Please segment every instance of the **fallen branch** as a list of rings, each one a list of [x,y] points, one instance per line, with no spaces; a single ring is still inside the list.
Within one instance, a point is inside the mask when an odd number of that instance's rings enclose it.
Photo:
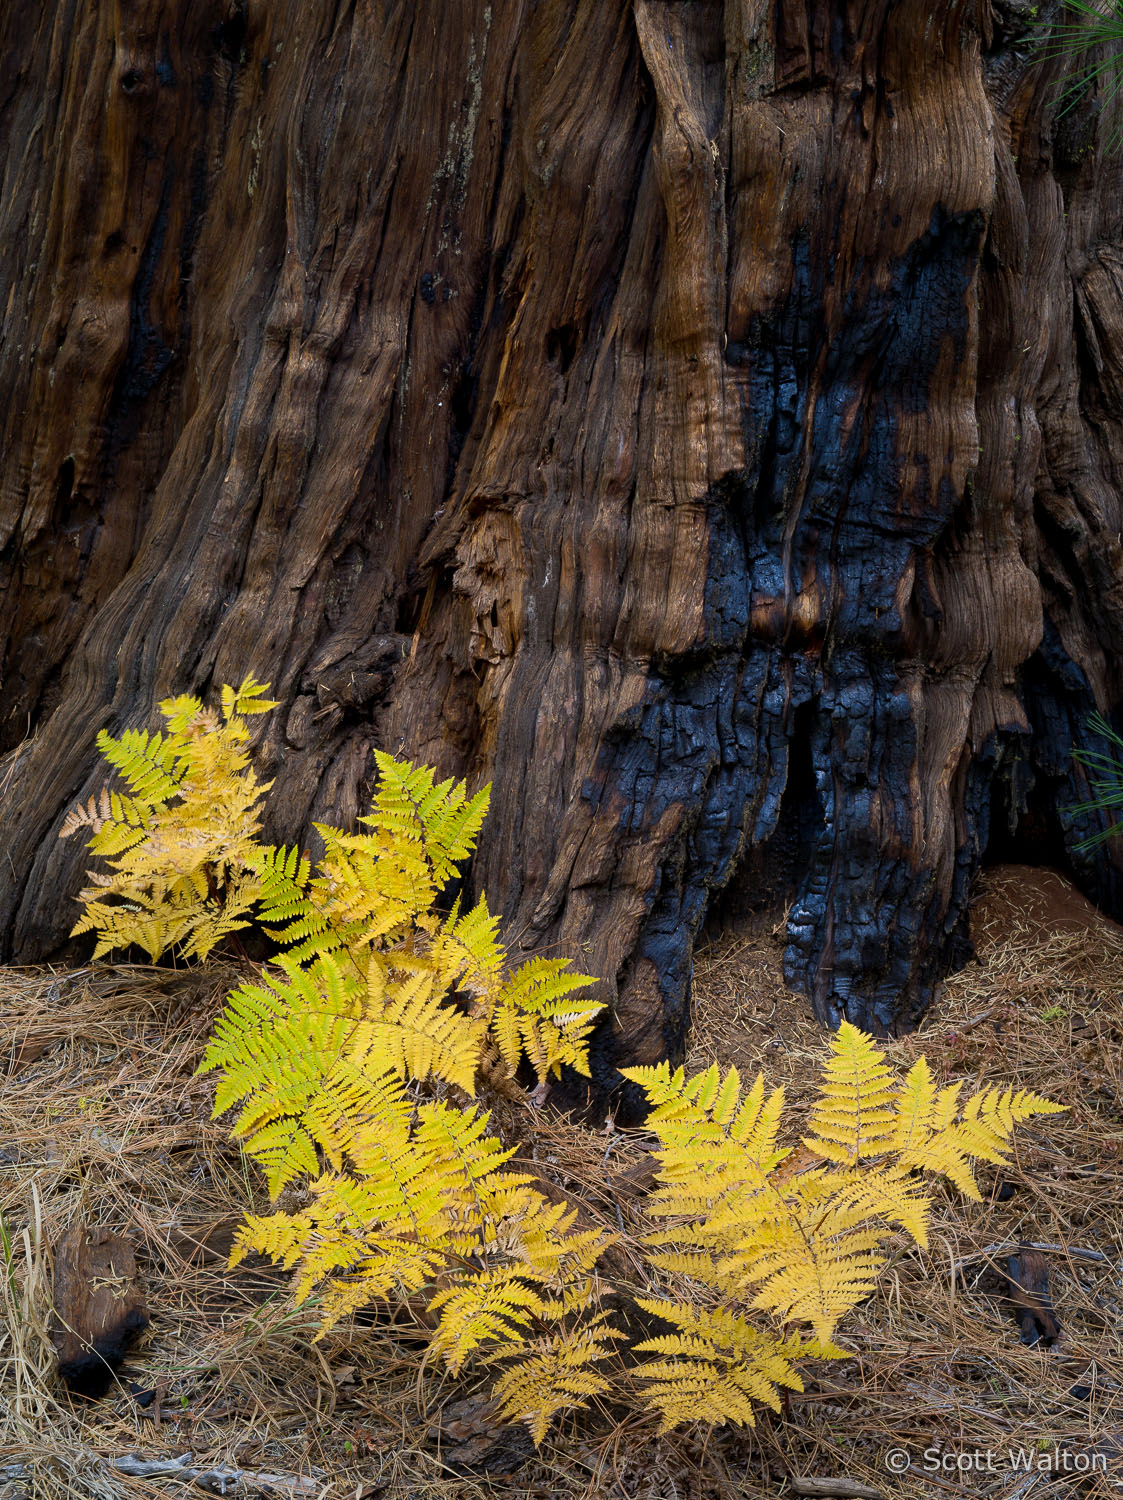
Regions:
[[[812,1477],[802,1477],[790,1476],[790,1482],[796,1495],[811,1497],[834,1497],[834,1500],[884,1500],[884,1491],[848,1478]]]
[[[303,1476],[217,1467],[196,1468],[192,1466],[193,1454],[187,1453],[176,1459],[144,1460],[133,1454],[109,1460],[110,1466],[131,1477],[172,1477],[189,1480],[198,1488],[220,1495],[238,1494],[240,1488],[286,1490],[294,1495],[321,1494],[323,1486],[310,1478]]]
[[[231,1496],[244,1495],[252,1491],[284,1491],[294,1496],[322,1495],[325,1489],[321,1483],[306,1476],[213,1466],[199,1467],[193,1463],[193,1455],[189,1452],[177,1458],[144,1459],[134,1453],[103,1460],[108,1466],[129,1477],[151,1478],[166,1477],[189,1482],[206,1493]],[[0,1479],[15,1481],[34,1478],[31,1466],[23,1464],[0,1467]]]
[[[950,1274],[953,1282],[961,1270],[970,1264],[996,1254],[1022,1249],[1059,1253],[1100,1263],[1108,1263],[1109,1257],[1098,1251],[1089,1248],[1042,1242],[995,1242],[953,1263]]]

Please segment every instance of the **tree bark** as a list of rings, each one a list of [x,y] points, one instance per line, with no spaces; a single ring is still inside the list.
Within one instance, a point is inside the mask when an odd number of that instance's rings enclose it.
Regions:
[[[1041,59],[1033,40],[1062,7],[1003,0],[460,0],[339,0],[317,7],[291,0],[54,0],[2,10],[0,628],[3,643],[0,931],[8,957],[37,959],[64,940],[84,852],[54,837],[67,806],[99,785],[94,732],[150,722],[157,698],[257,674],[283,702],[260,746],[274,788],[270,832],[290,840],[362,810],[378,744],[495,788],[472,879],[504,914],[514,947],[566,952],[603,979],[616,1016],[597,1053],[598,1084],[611,1086],[614,1054],[644,1060],[677,1051],[688,1021],[691,953],[703,926],[789,905],[787,974],[829,1025],[846,1016],[878,1032],[915,1022],[941,973],[963,957],[970,882],[989,847],[1067,863],[1092,898],[1120,914],[1118,856],[1073,849],[1094,826],[1062,811],[1083,794],[1070,749],[1089,744],[1088,711],[1114,711],[1123,692],[1123,170],[1101,147],[1112,127],[1094,87],[1059,116],[1066,63]]]

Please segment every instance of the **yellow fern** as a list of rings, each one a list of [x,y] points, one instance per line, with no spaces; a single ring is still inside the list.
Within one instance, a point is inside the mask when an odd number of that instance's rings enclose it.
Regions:
[[[930,1204],[916,1171],[945,1174],[973,1197],[979,1194],[969,1167],[972,1156],[1000,1163],[1014,1127],[1036,1114],[1054,1112],[1062,1107],[1028,1092],[985,1090],[960,1105],[960,1085],[939,1091],[923,1058],[898,1083],[876,1042],[845,1022],[835,1036],[801,1151],[777,1146],[783,1092],[767,1092],[760,1076],[744,1094],[735,1068],[722,1075],[716,1067],[691,1079],[668,1065],[625,1070],[625,1076],[642,1085],[653,1108],[648,1122],[659,1138],[660,1175],[647,1207],[669,1226],[648,1236],[654,1268],[699,1286],[698,1300],[642,1304],[682,1330],[639,1347],[673,1358],[643,1367],[651,1401],[667,1426],[683,1420],[750,1421],[754,1401],[773,1404],[794,1356],[838,1353],[831,1342],[840,1320],[876,1287],[887,1235],[901,1229],[923,1248]],[[771,1317],[777,1331],[758,1330],[746,1318],[751,1309]],[[793,1325],[809,1327],[810,1342]]]
[[[824,1067],[819,1096],[809,1124],[811,1133],[804,1142],[816,1155],[843,1165],[884,1155],[891,1149],[897,1117],[897,1086],[885,1059],[873,1040],[847,1021],[842,1023],[832,1042],[833,1055]]]
[[[595,1261],[612,1236],[575,1226],[575,1211],[542,1198],[530,1175],[509,1169],[512,1150],[490,1133],[488,1113],[425,1096],[433,1086],[471,1096],[481,1072],[510,1081],[526,1057],[542,1082],[566,1065],[587,1071],[587,1036],[600,1005],[573,996],[592,982],[561,960],[532,960],[511,974],[487,901],[440,915],[437,898],[474,846],[489,796],[378,753],[379,786],[358,834],[317,824],[325,849],[316,866],[297,849],[260,845],[257,804],[265,791],[249,765],[245,716],[268,710],[265,687],[250,678],[238,690],[223,688],[220,714],[187,695],[161,704],[165,732],[99,736],[105,759],[127,782],[128,793],[106,790],[69,814],[62,832],[84,832],[109,869],[91,873],[77,932],[97,931],[97,953],[139,942],[155,958],[171,947],[201,957],[256,912],[284,952],[231,992],[199,1069],[218,1073],[214,1114],[237,1109],[231,1131],[262,1169],[272,1198],[300,1178],[308,1184],[305,1207],[248,1216],[238,1233],[231,1263],[256,1250],[292,1270],[297,1298],[319,1292],[322,1331],[369,1303],[444,1285],[431,1304],[439,1316],[433,1346],[455,1370],[477,1349],[504,1364],[505,1399],[519,1406],[539,1437],[555,1411],[603,1387],[591,1368],[612,1338],[596,1312]]]
[[[430,1347],[444,1357],[453,1374],[458,1373],[467,1358],[483,1345],[522,1345],[536,1315],[540,1318],[545,1315],[545,1305],[539,1290],[532,1285],[521,1268],[511,1264],[500,1264],[464,1274],[431,1300],[428,1311],[442,1313]]]
[[[587,1407],[590,1398],[608,1392],[611,1387],[606,1375],[595,1366],[612,1355],[614,1342],[623,1336],[607,1320],[607,1315],[600,1312],[575,1329],[550,1334],[527,1344],[524,1351],[508,1363],[493,1388],[505,1418],[528,1423],[534,1443],[541,1443],[553,1418],[561,1410]]]
[[[953,1115],[958,1093],[947,1089],[936,1101],[926,1126],[914,1120],[910,1124],[908,1141],[899,1151],[900,1164],[907,1169],[917,1169],[945,1175],[970,1198],[980,1202],[982,1197],[970,1167],[971,1157],[1002,1165],[1008,1163],[1006,1148],[1016,1126],[1035,1115],[1061,1112],[1064,1107],[1030,1091],[993,1088],[971,1097],[961,1109],[957,1120]]]
[[[221,717],[205,709],[197,698],[183,696],[163,701],[164,735],[129,729],[117,739],[102,730],[96,741],[106,760],[128,783],[129,795],[103,792],[72,811],[61,826],[60,838],[86,830],[91,851],[108,862],[110,871],[93,873],[79,897],[85,908],[71,935],[97,932],[94,957],[137,943],[155,960],[169,949],[179,949],[188,957],[205,957],[222,938],[247,926],[259,889],[251,866],[258,850],[259,802],[271,783],[259,784],[249,764],[245,717],[276,706],[261,697],[266,688],[249,677],[239,689],[224,688]]]
[[[523,964],[495,991],[489,1017],[490,1035],[509,1075],[513,1077],[524,1054],[534,1070],[540,1086],[551,1076],[559,1077],[565,1064],[588,1076],[587,1048],[589,1035],[603,1007],[596,1001],[575,998],[575,993],[595,982],[590,977],[569,972],[569,961],[538,958]]]
[[[413,767],[397,761],[382,752],[375,752],[380,778],[372,812],[359,820],[371,829],[373,840],[395,850],[412,843],[420,847],[439,889],[456,874],[459,864],[471,853],[488,808],[490,788],[485,788],[469,799],[464,783],[454,784],[452,779],[436,785],[433,771],[426,767]]]
[[[541,1440],[553,1416],[608,1390],[604,1366],[619,1335],[601,1311],[601,1255],[614,1236],[567,1204],[547,1200],[471,1098],[482,1075],[508,1089],[525,1065],[542,1089],[566,1067],[588,1073],[588,1042],[601,1008],[565,960],[534,958],[512,971],[487,901],[440,912],[439,896],[475,843],[489,796],[378,753],[379,785],[358,834],[318,824],[325,852],[315,865],[297,849],[258,844],[259,784],[249,764],[245,717],[271,707],[254,679],[223,693],[220,714],[186,696],[163,703],[164,732],[131,731],[98,742],[128,791],[105,790],[69,814],[63,833],[84,832],[109,869],[90,874],[79,931],[97,931],[99,953],[130,943],[202,956],[256,912],[284,951],[231,993],[200,1067],[218,1073],[214,1112],[236,1111],[232,1131],[263,1169],[270,1194],[303,1182],[302,1206],[246,1217],[231,1261],[256,1250],[292,1270],[297,1298],[319,1294],[322,1332],[371,1302],[424,1295],[436,1323],[431,1347],[455,1373],[471,1358],[494,1367],[499,1406]],[[832,1340],[840,1320],[876,1287],[888,1236],[902,1232],[924,1247],[929,1206],[920,1173],[942,1173],[977,1198],[973,1159],[1002,1163],[1016,1126],[1059,1107],[1028,1091],[939,1089],[922,1058],[899,1082],[875,1041],[845,1023],[833,1040],[802,1146],[780,1144],[784,1092],[713,1067],[693,1079],[666,1064],[626,1071],[647,1093],[659,1146],[659,1181],[649,1200],[651,1266],[680,1293],[639,1302],[673,1330],[643,1341],[640,1377],[664,1428],[689,1420],[753,1422],[755,1405],[777,1406],[783,1388],[801,1389],[797,1360],[841,1355]]]
[[[327,1173],[309,1184],[313,1202],[303,1210],[248,1216],[238,1231],[230,1261],[232,1266],[254,1250],[297,1272],[294,1287],[297,1302],[306,1298],[315,1288],[322,1288],[320,1337],[345,1315],[394,1294],[404,1298],[429,1286],[447,1262],[447,1218],[442,1197],[425,1183],[423,1169],[407,1141],[385,1142],[383,1170],[360,1179],[346,1174]]]
[[[730,1421],[738,1425],[755,1425],[754,1404],[764,1404],[779,1412],[781,1387],[802,1392],[804,1384],[792,1361],[814,1355],[840,1357],[844,1354],[828,1344],[796,1336],[780,1339],[758,1329],[732,1306],[696,1307],[664,1299],[637,1299],[640,1308],[678,1327],[679,1332],[644,1340],[635,1349],[664,1356],[641,1366],[648,1404],[660,1413],[663,1432],[683,1423],[702,1421],[717,1425]]]

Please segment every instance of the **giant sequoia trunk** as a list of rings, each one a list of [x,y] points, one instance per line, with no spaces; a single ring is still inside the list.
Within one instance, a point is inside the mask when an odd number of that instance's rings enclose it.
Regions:
[[[635,1059],[675,1050],[687,1023],[691,951],[704,923],[788,904],[787,974],[829,1024],[844,1015],[876,1030],[915,1020],[941,971],[964,954],[964,902],[987,845],[1072,861],[1086,891],[1118,910],[1121,886],[1111,852],[1077,857],[1064,808],[1080,794],[1069,759],[1094,705],[1110,712],[1123,693],[1123,180],[1094,89],[1058,121],[1063,65],[1036,55],[1025,0],[233,0],[5,0],[2,16],[2,715],[0,924],[9,957],[38,958],[64,939],[83,851],[55,838],[64,808],[95,786],[94,731],[148,721],[159,696],[257,674],[284,700],[261,747],[274,787],[271,832],[289,837],[360,811],[378,744],[496,787],[473,879],[505,913],[514,946],[567,952],[606,981],[621,1049]]]

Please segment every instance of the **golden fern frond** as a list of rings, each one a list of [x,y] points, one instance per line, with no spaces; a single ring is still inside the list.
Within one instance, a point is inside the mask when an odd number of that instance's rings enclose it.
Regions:
[[[458,1109],[442,1102],[422,1105],[418,1113],[418,1122],[414,1139],[418,1148],[427,1152],[430,1158],[428,1170],[434,1184],[438,1184],[464,1227],[483,1241],[497,1175],[515,1153],[515,1148],[504,1148],[497,1138],[486,1134],[491,1115],[476,1108]],[[530,1176],[516,1176],[512,1185],[531,1181]]]
[[[471,853],[488,808],[490,788],[485,788],[469,799],[465,783],[454,784],[452,779],[435,785],[434,773],[429,767],[413,767],[379,751],[374,752],[380,775],[371,814],[359,820],[393,842],[420,842],[439,888],[455,875],[458,864]]]
[[[375,1076],[357,1065],[346,1055],[335,1060],[324,1076],[322,1085],[303,1110],[302,1123],[332,1166],[339,1169],[346,1154],[354,1161],[361,1160],[372,1135],[383,1141],[399,1143],[409,1138],[414,1116],[414,1105],[399,1075],[392,1071]]]
[[[931,1070],[925,1057],[921,1056],[909,1071],[898,1091],[895,1123],[891,1146],[896,1153],[904,1152],[928,1139],[932,1133],[934,1116],[937,1100],[937,1091]]]
[[[221,903],[206,900],[189,927],[178,940],[186,957],[204,959],[222,940],[233,932],[247,928],[257,900],[258,888],[256,880],[243,874],[234,877],[227,883]]]
[[[677,1326],[679,1332],[649,1339],[636,1345],[637,1351],[659,1354],[664,1358],[643,1363],[638,1373],[649,1383],[644,1398],[661,1415],[663,1432],[685,1422],[706,1421],[717,1424],[755,1425],[754,1405],[763,1404],[780,1411],[780,1387],[803,1391],[803,1383],[792,1362],[809,1354],[842,1353],[823,1343],[796,1336],[781,1339],[755,1328],[734,1306],[700,1307],[664,1299],[638,1299],[639,1307]]]
[[[428,1304],[429,1313],[441,1313],[431,1344],[433,1351],[443,1356],[453,1374],[457,1374],[471,1353],[483,1346],[521,1346],[525,1343],[527,1330],[544,1312],[543,1296],[530,1282],[524,1268],[500,1264],[456,1277],[451,1286],[438,1293]]]
[[[368,982],[361,1020],[357,1023],[349,1055],[357,1064],[379,1071],[391,1068],[405,1076],[422,1079],[435,1075],[462,1088],[469,1096],[475,1093],[475,1075],[483,1034],[483,1022],[474,1021],[449,1003],[442,992],[435,990],[432,974],[420,973],[400,983],[384,987],[384,969],[374,961],[368,968]]]
[[[206,914],[205,906],[195,897],[176,891],[165,892],[159,900],[144,890],[131,888],[123,883],[113,882],[111,886],[91,888],[79,893],[86,909],[72,930],[74,937],[93,930],[99,935],[93,956],[95,960],[112,951],[135,945],[144,949],[155,963],[165,951],[185,941]],[[111,903],[101,898],[109,894],[119,897],[120,901]]]
[[[607,1315],[600,1312],[578,1327],[557,1332],[528,1344],[525,1352],[508,1365],[492,1388],[505,1418],[527,1423],[536,1446],[542,1442],[555,1415],[562,1410],[586,1408],[590,1398],[610,1390],[609,1380],[594,1366],[613,1355],[613,1343],[624,1336],[607,1321]]]
[[[789,1149],[776,1149],[776,1139],[781,1122],[784,1099],[783,1087],[779,1086],[766,1093],[764,1075],[758,1074],[729,1127],[730,1139],[737,1143],[748,1160],[763,1173],[769,1173],[789,1156]]]
[[[946,1176],[970,1198],[980,1202],[981,1195],[970,1166],[971,1157],[1002,1165],[1008,1161],[1007,1149],[1015,1126],[1036,1115],[1061,1113],[1067,1108],[1030,1091],[995,1088],[982,1091],[968,1099],[962,1107],[959,1120],[950,1117],[957,1103],[959,1088],[957,1084],[954,1089],[941,1091],[931,1111],[927,1136],[915,1130],[909,1145],[900,1151],[899,1161],[904,1169],[921,1169]]]
[[[445,1263],[458,1235],[446,1192],[430,1175],[431,1154],[415,1144],[408,1129],[400,1133],[373,1129],[355,1132],[355,1172],[327,1172],[310,1182],[312,1202],[298,1213],[280,1212],[252,1219],[244,1242],[239,1240],[239,1256],[249,1247],[280,1259],[289,1267],[299,1263],[298,1297],[304,1298],[315,1284],[339,1273],[374,1277],[380,1284],[371,1288],[369,1300],[378,1300],[391,1282],[407,1295],[424,1287],[434,1269]]]
[[[705,1072],[688,1079],[681,1067],[673,1071],[667,1062],[654,1066],[622,1070],[626,1077],[642,1085],[654,1107],[647,1121],[656,1130],[664,1151],[684,1160],[701,1147],[729,1141],[737,1145],[736,1157],[765,1175],[789,1153],[774,1146],[782,1115],[784,1092],[779,1087],[766,1094],[763,1076],[759,1074],[742,1100],[738,1071],[732,1067],[723,1077],[715,1064]]]
[[[490,1019],[490,1034],[506,1069],[513,1076],[524,1053],[542,1084],[550,1075],[559,1076],[565,1064],[588,1077],[588,1038],[597,1019],[605,1007],[597,1001],[574,998],[576,992],[596,982],[591,977],[570,971],[570,960],[537,958],[526,962],[508,976],[495,997]]]
[[[434,935],[429,952],[429,959],[441,985],[447,989],[455,986],[478,998],[489,1000],[497,988],[505,959],[505,952],[498,938],[499,919],[489,912],[485,898],[481,897],[477,905],[465,914],[461,914],[458,902]]]
[[[225,936],[242,927],[256,900],[256,884],[251,868],[259,826],[257,804],[268,787],[256,780],[241,742],[247,737],[239,719],[223,725],[193,697],[186,695],[162,703],[166,734],[129,730],[116,739],[103,730],[96,741],[108,763],[130,784],[131,796],[105,792],[71,815],[62,826],[64,837],[80,828],[91,829],[90,850],[110,862],[110,872],[90,878],[97,890],[84,890],[79,897],[87,909],[74,932],[97,931],[97,955],[134,943],[142,945],[155,960],[169,947],[181,947],[188,956],[204,957]]]
[[[803,1143],[818,1156],[842,1165],[883,1155],[891,1149],[897,1121],[897,1086],[884,1056],[870,1037],[845,1020],[832,1038],[832,1055],[825,1065],[819,1095],[809,1123],[810,1134]]]
[[[395,1296],[402,1300],[431,1286],[448,1263],[447,1258],[433,1247],[409,1238],[369,1236],[366,1242],[369,1254],[357,1262],[349,1275],[329,1277],[322,1285],[318,1303],[319,1329],[315,1337],[317,1342],[342,1320],[367,1307]],[[309,1278],[305,1295],[310,1294],[316,1278]]]
[[[772,1201],[764,1191],[770,1173],[789,1153],[775,1146],[784,1098],[780,1088],[766,1094],[763,1078],[759,1075],[742,1099],[738,1071],[733,1067],[723,1077],[715,1066],[692,1079],[662,1063],[657,1067],[625,1070],[625,1076],[640,1082],[656,1105],[648,1120],[660,1140],[658,1185],[649,1198],[649,1211],[657,1217],[695,1221],[667,1234],[652,1236],[655,1243],[676,1239],[694,1249],[719,1249],[726,1241],[725,1221],[748,1223],[758,1218]]]
[[[674,1247],[651,1255],[654,1266],[698,1281],[727,1298],[745,1298],[784,1321],[809,1321],[822,1341],[829,1339],[840,1317],[872,1289],[881,1260],[875,1255],[889,1224],[902,1223],[918,1238],[923,1238],[926,1199],[918,1196],[905,1174],[844,1172],[832,1166],[809,1171],[780,1185],[766,1178],[755,1187],[742,1182],[696,1206],[690,1199],[696,1188],[687,1176],[678,1198],[668,1193],[659,1204],[659,1212],[690,1207],[693,1216],[647,1238],[650,1244]]]
[[[574,1231],[578,1211],[565,1202],[551,1203],[537,1192],[512,1214],[511,1221],[506,1227],[508,1252],[553,1291],[564,1293],[567,1288],[584,1287],[603,1250],[615,1242],[617,1237],[609,1231],[598,1228]]]
[[[161,701],[158,707],[168,729],[170,737],[181,747],[188,739],[212,733],[219,728],[219,717],[211,710],[207,709],[197,697],[187,694],[180,694]]]
[[[237,1234],[230,1264],[235,1265],[252,1251],[269,1256],[287,1269],[296,1269],[295,1299],[303,1301],[319,1283],[328,1283],[328,1300],[334,1305],[334,1322],[345,1313],[395,1292],[407,1297],[429,1285],[447,1264],[439,1213],[422,1214],[421,1221],[432,1233],[419,1236],[410,1213],[386,1220],[378,1212],[388,1196],[377,1185],[338,1174],[327,1174],[311,1183],[312,1201],[308,1207],[295,1213],[278,1212],[265,1216],[248,1216]],[[321,1333],[331,1324],[322,1324]]]
[[[809,1322],[821,1342],[828,1343],[842,1317],[873,1291],[885,1257],[878,1252],[885,1236],[882,1227],[865,1227],[869,1219],[862,1207],[835,1193],[830,1175],[809,1174],[793,1183],[786,1197],[787,1215],[773,1218],[746,1237],[730,1260],[747,1282],[758,1286],[751,1304],[774,1315],[781,1321]]]
[[[284,1186],[298,1177],[315,1175],[320,1166],[316,1141],[305,1125],[302,1117],[303,1111],[294,1109],[283,1115],[272,1115],[250,1130],[246,1129],[246,1153],[256,1161],[264,1173],[270,1197],[275,1200]]]
[[[603,1004],[585,999],[574,1000],[569,997],[597,982],[590,976],[572,972],[569,959],[534,958],[526,962],[509,974],[498,997],[499,1002],[519,1012],[547,1017],[563,1028],[603,1012]]]
[[[352,1154],[356,1174],[338,1174],[325,1178],[339,1202],[339,1223],[360,1232],[403,1234],[424,1244],[452,1250],[461,1239],[453,1204],[441,1181],[434,1181],[430,1172],[431,1154],[418,1147],[410,1132],[398,1137],[373,1129],[356,1130]]]
[[[437,891],[421,847],[402,842],[380,846],[373,837],[348,835],[326,824],[315,824],[326,846],[316,875],[309,880],[299,866],[291,882],[276,873],[269,876],[271,899],[268,919],[281,924],[270,934],[287,946],[293,958],[303,963],[330,952],[351,951],[360,963],[371,948],[389,946],[408,936],[433,904]]]
[[[269,685],[258,681],[250,674],[236,690],[224,684],[221,690],[222,715],[228,720],[236,716],[243,717],[265,713],[279,706],[279,702],[263,698],[269,689]]]
[[[908,1169],[893,1163],[868,1171],[843,1171],[830,1178],[835,1202],[845,1209],[855,1211],[863,1222],[872,1219],[903,1228],[921,1248],[927,1248],[927,1219],[930,1201]]]
[[[701,1159],[696,1149],[669,1149],[661,1153],[658,1181],[648,1197],[647,1210],[654,1217],[681,1221],[676,1229],[651,1236],[651,1243],[664,1243],[672,1240],[700,1247],[720,1247],[726,1239],[724,1221],[750,1222],[763,1212],[771,1200],[767,1188],[767,1178],[728,1143],[713,1144]]]

